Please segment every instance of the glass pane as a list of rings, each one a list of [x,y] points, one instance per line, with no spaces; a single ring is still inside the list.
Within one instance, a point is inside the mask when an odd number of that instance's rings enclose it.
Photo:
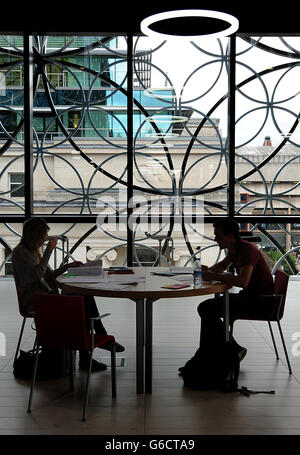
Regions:
[[[237,183],[235,188],[236,194],[236,213],[243,215],[251,214],[294,215],[299,213],[299,157],[300,136],[299,119],[300,73],[299,61],[300,37],[252,37],[237,38],[237,49],[236,80],[237,84],[236,99],[236,173]]]
[[[40,36],[35,39],[36,52],[42,72],[35,94],[33,111],[36,143],[33,179],[34,191],[34,212],[41,215],[50,214],[58,215],[70,214],[79,215],[84,214],[99,215],[96,226],[70,226],[74,239],[91,230],[92,243],[87,245],[90,258],[110,250],[110,257],[114,256],[115,245],[120,253],[115,253],[117,264],[126,260],[126,224],[123,219],[122,228],[115,230],[115,226],[104,221],[106,215],[112,211],[114,219],[120,192],[123,196],[123,204],[126,209],[127,179],[127,45],[125,38],[100,36],[47,36]]]
[[[148,37],[140,37],[134,39],[134,72],[133,81],[135,86],[133,110],[135,114],[134,127],[134,199],[133,203],[135,219],[133,225],[136,247],[135,261],[139,263],[139,256],[146,246],[149,250],[149,265],[166,265],[172,261],[171,244],[164,241],[162,245],[162,256],[160,261],[158,256],[159,244],[158,239],[147,238],[146,233],[171,236],[174,241],[174,260],[176,265],[185,265],[197,251],[196,247],[205,248],[209,240],[206,233],[210,230],[203,222],[203,216],[227,214],[227,112],[228,74],[227,69],[228,39],[220,40],[206,40],[205,44],[200,45],[197,41],[183,44],[159,41]],[[157,253],[153,261],[153,251]]]
[[[102,259],[104,267],[126,263],[126,250],[124,243],[119,246],[116,241],[105,236],[101,230],[99,230],[95,224],[75,223],[47,223],[50,228],[49,235],[54,236],[58,236],[58,242],[56,250],[52,254],[48,265],[52,268],[58,268],[66,260],[72,261],[77,260],[84,262],[91,260]],[[12,275],[11,262],[11,254],[14,247],[19,243],[22,233],[22,223],[1,223],[0,228],[0,275]]]
[[[20,178],[14,185],[12,178],[14,178],[12,173],[19,175],[24,173],[24,148],[23,121],[24,99],[23,55],[23,40],[22,36],[16,36],[0,35],[0,208],[1,214],[23,214],[24,210],[24,187]]]
[[[35,71],[42,71],[34,95],[34,106],[33,110],[35,143],[34,152],[35,157],[33,178],[34,192],[34,214],[53,214],[57,215],[70,214],[98,214],[97,204],[103,194],[112,195],[120,188],[126,189],[126,180],[127,120],[125,111],[127,92],[126,74],[127,66],[126,58],[127,52],[125,39],[116,38],[101,36],[39,36],[34,40],[35,53],[39,66],[35,66]],[[122,107],[111,101],[119,92],[126,99]]]
[[[261,250],[269,266],[272,273],[274,274],[277,269],[282,270],[291,275],[296,275],[300,273],[300,227],[298,223],[288,224],[264,223],[252,225],[247,223],[243,227],[245,231],[250,231],[257,239],[256,244]]]
[[[60,236],[56,250],[52,255],[49,264],[52,269],[59,267],[67,257],[69,261],[78,260],[85,262],[89,260],[102,259],[104,267],[126,264],[126,244],[114,242],[106,236],[93,224],[78,223],[74,224],[58,223],[48,223],[50,227],[49,235],[56,235]],[[259,225],[246,224],[240,226],[242,230],[251,231],[256,239],[255,243],[262,252],[273,274],[277,269],[281,269],[292,275],[300,274],[300,227],[297,223],[284,225],[266,223]],[[12,275],[11,260],[11,252],[20,240],[22,231],[22,223],[1,223],[0,228],[0,275]],[[220,250],[214,239],[213,225],[209,223],[205,225],[206,242],[202,249],[202,262],[210,266],[224,258],[224,252]],[[157,258],[157,244],[142,246],[142,242],[138,242],[134,266],[151,266]],[[171,252],[168,248],[165,254],[166,259],[171,256]],[[162,265],[166,264],[163,259]]]

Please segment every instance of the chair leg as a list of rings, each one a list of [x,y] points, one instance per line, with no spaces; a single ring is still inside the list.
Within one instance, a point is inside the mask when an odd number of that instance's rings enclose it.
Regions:
[[[280,321],[277,321],[278,326],[282,342],[286,358],[288,366],[289,372],[291,375],[292,373],[292,371],[288,355],[284,339],[280,323]]]
[[[35,337],[35,339],[33,347],[33,352],[35,352],[37,348],[37,337]]]
[[[111,376],[112,392],[112,396],[115,397],[116,397],[116,352],[115,345],[111,351]]]
[[[273,344],[275,351],[277,361],[278,359],[279,361],[279,357],[277,347],[276,345],[274,336],[270,321],[268,321],[268,323],[270,331]]]
[[[40,353],[39,347],[37,347],[37,350],[35,355],[34,368],[32,377],[31,388],[30,392],[28,405],[27,412],[30,413],[31,413],[31,406],[33,395],[34,386],[36,381],[36,377],[38,362],[39,357]]]
[[[26,320],[26,317],[23,317],[23,319],[20,333],[19,337],[15,354],[13,364],[14,365],[18,355],[20,347],[21,341],[23,334],[24,329]]]
[[[91,371],[93,354],[93,350],[92,348],[89,354],[89,359],[87,375],[86,387],[85,391],[84,406],[83,412],[82,421],[86,421],[86,417],[88,401],[89,382],[90,380]]]
[[[230,323],[229,332],[229,340],[232,341],[233,337],[233,328],[234,322],[232,322]]]
[[[74,360],[75,362],[74,350],[73,352],[70,348],[69,353],[69,370],[70,386],[70,390],[73,391],[74,389]]]

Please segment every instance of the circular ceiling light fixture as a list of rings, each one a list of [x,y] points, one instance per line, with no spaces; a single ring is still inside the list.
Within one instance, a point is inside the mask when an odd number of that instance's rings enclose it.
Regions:
[[[236,32],[239,26],[239,22],[237,18],[229,14],[217,11],[205,10],[177,10],[169,11],[152,15],[142,20],[140,26],[142,33],[147,36],[168,40],[183,40],[192,41],[199,38],[209,38],[207,37],[219,38],[228,36]],[[190,35],[191,30],[195,30],[194,34]],[[189,34],[185,34],[186,29]],[[181,34],[177,33],[181,31]]]

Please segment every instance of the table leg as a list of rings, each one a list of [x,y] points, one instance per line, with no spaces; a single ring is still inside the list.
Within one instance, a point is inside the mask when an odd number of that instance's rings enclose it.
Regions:
[[[146,305],[145,309],[146,315],[146,335],[145,370],[145,393],[152,393],[152,356],[153,334],[153,302],[158,299],[146,299]]]
[[[136,303],[136,393],[139,394],[144,393],[144,373],[145,365],[144,367],[145,359],[144,352],[145,342],[145,338],[144,307],[144,299],[139,299],[135,301]]]
[[[225,337],[227,343],[229,340],[229,333],[230,329],[229,324],[229,292],[227,291],[225,291],[224,296],[224,314],[225,332]]]

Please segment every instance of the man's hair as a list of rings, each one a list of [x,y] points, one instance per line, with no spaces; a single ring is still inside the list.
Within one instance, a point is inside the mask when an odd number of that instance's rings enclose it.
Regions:
[[[240,231],[239,224],[232,219],[228,218],[224,219],[221,219],[217,221],[213,224],[214,228],[221,228],[225,235],[229,235],[231,234],[237,239],[241,238],[240,237]]]

